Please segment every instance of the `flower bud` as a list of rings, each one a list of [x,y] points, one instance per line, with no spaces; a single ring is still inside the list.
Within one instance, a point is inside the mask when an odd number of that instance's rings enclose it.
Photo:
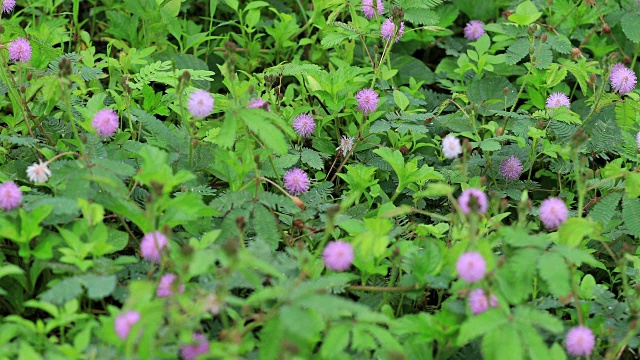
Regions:
[[[541,43],[545,43],[547,41],[548,37],[546,33],[542,35],[541,38]]]
[[[580,49],[578,48],[572,48],[571,52],[571,56],[572,60],[576,60],[579,58],[583,57],[583,56]]]
[[[600,30],[602,34],[609,34],[611,33],[611,29],[609,25],[607,23],[603,23]]]

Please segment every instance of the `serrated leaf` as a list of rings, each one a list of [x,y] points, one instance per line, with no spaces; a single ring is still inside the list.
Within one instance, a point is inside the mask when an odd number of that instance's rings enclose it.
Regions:
[[[467,344],[470,341],[476,338],[501,327],[509,322],[509,321],[505,314],[496,309],[490,309],[480,314],[467,319],[462,325],[458,336],[457,343],[460,346]]]
[[[513,43],[507,50],[506,54],[505,63],[509,65],[515,65],[521,60],[529,54],[530,42],[525,38],[520,38]]]
[[[482,343],[482,348],[483,354],[485,359],[506,360],[519,360],[524,358],[523,348],[520,337],[513,324],[508,324],[486,334],[483,338]]]
[[[622,209],[622,216],[626,227],[630,234],[636,237],[640,238],[640,199],[632,198],[626,196],[623,198]]]
[[[282,155],[287,153],[288,149],[287,143],[281,130],[270,122],[267,113],[259,109],[242,109],[238,111],[241,118],[249,129],[251,131],[255,133],[264,145],[276,155]]]
[[[615,213],[615,209],[616,209],[622,197],[622,193],[618,192],[613,192],[603,198],[593,207],[589,213],[590,217],[606,226],[611,220]]]
[[[567,264],[562,256],[556,253],[547,252],[538,259],[538,268],[540,276],[544,279],[548,286],[548,290],[556,297],[563,297],[568,295],[571,289],[570,286],[570,276]]]
[[[315,151],[308,148],[303,148],[301,155],[301,161],[306,164],[315,169],[321,169],[324,167],[324,163],[319,153]]]
[[[46,302],[49,302],[56,305],[63,305],[68,301],[81,295],[83,290],[82,289],[81,282],[75,277],[71,277],[63,280],[59,282],[54,285],[48,290],[41,294],[40,299]]]
[[[628,12],[622,17],[621,22],[622,30],[628,39],[635,43],[640,43],[640,15],[636,12]]]
[[[110,295],[115,290],[116,284],[116,275],[100,276],[92,274],[87,274],[77,278],[87,290],[88,296],[90,299],[97,300],[102,299]]]
[[[265,240],[272,250],[275,250],[278,246],[280,241],[281,235],[274,216],[267,208],[260,204],[259,204],[254,207],[252,218],[252,224],[257,236]]]

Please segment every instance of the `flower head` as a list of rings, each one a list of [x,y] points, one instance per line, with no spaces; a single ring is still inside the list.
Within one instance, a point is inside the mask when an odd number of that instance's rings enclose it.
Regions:
[[[214,315],[216,315],[219,313],[222,306],[223,305],[219,298],[218,298],[216,294],[209,294],[205,300],[205,309]]]
[[[376,5],[374,9],[374,7],[373,0],[362,0],[362,10],[366,18],[371,19],[375,17],[375,13],[377,9],[377,11],[380,16],[383,14],[384,9],[384,5],[382,1],[383,0],[377,0],[377,4]]]
[[[7,14],[11,12],[15,6],[16,2],[15,0],[3,0],[2,3],[2,12]]]
[[[164,248],[168,246],[168,239],[164,234],[159,231],[153,231],[153,232],[146,234],[142,239],[140,244],[142,257],[150,261],[158,263],[161,261],[161,254]]]
[[[176,289],[180,294],[184,293],[185,288],[183,283],[177,286],[174,283],[177,277],[175,274],[168,273],[164,275],[161,279],[157,289],[156,294],[159,297],[168,297],[173,295]]]
[[[370,114],[376,110],[379,102],[379,97],[376,91],[369,88],[365,88],[357,92],[356,98],[358,105],[357,109],[365,114]]]
[[[188,110],[194,118],[205,118],[213,112],[214,106],[214,100],[210,93],[207,91],[199,89],[190,94],[188,101]]]
[[[502,161],[500,168],[500,173],[506,180],[511,181],[517,180],[519,178],[523,168],[523,166],[521,162],[518,158],[514,156],[510,156],[510,157]]]
[[[115,133],[119,126],[119,119],[117,114],[113,110],[109,109],[102,109],[95,114],[93,118],[92,125],[98,134],[102,137],[109,137]]]
[[[192,337],[195,343],[190,345],[183,346],[180,351],[182,356],[185,360],[195,360],[198,356],[209,353],[210,349],[209,341],[207,339],[203,334],[199,333],[194,333]]]
[[[290,169],[283,177],[285,188],[293,195],[297,195],[308,191],[310,182],[307,174],[302,170],[298,168]]]
[[[48,163],[40,161],[37,165],[35,163],[27,168],[27,175],[30,180],[36,183],[42,184],[46,182],[51,175],[51,172],[48,167]]]
[[[541,203],[540,210],[540,219],[547,229],[551,230],[555,229],[567,220],[568,216],[568,210],[566,205],[563,200],[558,198],[552,197],[545,200]]]
[[[472,20],[465,26],[464,31],[464,35],[468,40],[473,41],[478,40],[481,36],[485,34],[484,23],[481,21],[476,20]]]
[[[115,331],[120,339],[125,340],[128,336],[132,327],[140,321],[140,316],[139,312],[131,310],[132,311],[127,311],[117,316],[114,323],[115,327]]]
[[[353,149],[355,137],[349,137],[343,134],[340,140],[340,145],[335,149],[343,156],[345,156]]]
[[[381,27],[381,34],[384,41],[390,41],[393,37],[396,43],[398,42],[404,33],[404,22],[400,22],[400,25],[398,29],[397,34],[396,33],[395,25],[392,18],[387,18],[384,22]]]
[[[486,195],[482,190],[474,188],[469,188],[462,192],[458,199],[458,203],[462,211],[466,214],[468,214],[473,211],[483,215],[488,209],[488,199]]]
[[[612,71],[610,75],[610,82],[613,89],[618,93],[622,95],[626,94],[632,91],[635,87],[637,82],[637,78],[635,72],[623,66],[624,67],[619,67],[616,71]]]
[[[564,106],[568,108],[570,108],[570,101],[568,97],[568,96],[563,93],[559,92],[555,92],[551,94],[547,97],[546,103],[546,107],[549,108],[558,108],[562,106]]]
[[[448,134],[442,141],[442,150],[445,157],[449,159],[453,159],[459,156],[462,152],[462,148],[460,140],[452,134]]]
[[[314,118],[308,114],[304,113],[297,116],[293,123],[293,128],[296,133],[301,137],[306,138],[313,134],[314,130],[315,132],[316,124]]]
[[[621,69],[622,69],[626,68],[624,64],[620,63],[618,63],[614,65],[611,70],[610,77],[616,72]]]
[[[17,38],[10,42],[8,50],[9,56],[12,61],[17,62],[29,62],[31,58],[32,54],[32,48],[30,43],[27,39],[23,38]]]
[[[576,326],[571,329],[567,334],[566,339],[566,347],[569,354],[575,356],[587,356],[591,354],[593,350],[595,343],[595,337],[592,331],[588,327],[580,326]]]
[[[8,181],[0,184],[0,208],[3,210],[8,211],[17,207],[21,203],[22,199],[22,193],[18,186],[12,181]]]
[[[322,255],[326,266],[328,268],[335,271],[343,271],[348,269],[352,264],[354,257],[354,253],[352,245],[350,243],[342,241],[332,241],[326,245]]]
[[[466,252],[461,255],[458,259],[456,264],[456,268],[460,279],[470,283],[474,283],[479,281],[484,278],[486,270],[486,263],[482,255],[477,252]]]
[[[482,288],[478,288],[473,290],[469,292],[468,297],[468,303],[470,307],[473,314],[476,315],[484,312],[490,308],[488,307],[497,307],[498,303],[498,300],[492,293],[489,297]]]
[[[269,103],[261,98],[252,98],[247,106],[247,108],[260,108],[266,111],[270,111],[270,107]]]

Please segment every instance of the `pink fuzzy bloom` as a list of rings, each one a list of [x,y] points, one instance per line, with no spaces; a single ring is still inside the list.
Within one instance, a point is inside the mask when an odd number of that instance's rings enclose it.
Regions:
[[[563,200],[558,198],[552,197],[545,200],[541,203],[540,210],[540,219],[547,229],[551,230],[555,229],[567,220],[568,216],[568,210],[566,205]]]
[[[388,41],[394,38],[395,42],[398,42],[404,33],[404,22],[401,22],[398,31],[396,35],[395,30],[395,25],[392,18],[387,18],[384,22],[381,27],[381,33],[383,40]]]
[[[580,326],[576,326],[569,331],[566,336],[566,347],[569,354],[575,356],[588,356],[592,353],[595,343],[595,337],[592,331],[588,327]]]
[[[29,62],[31,58],[32,54],[32,48],[29,41],[24,38],[17,38],[10,42],[8,50],[9,56],[12,61],[17,62]]]
[[[2,3],[2,9],[3,13],[9,13],[14,9],[16,2],[15,0],[3,0]]]
[[[384,9],[384,5],[382,1],[383,0],[377,0],[376,8],[374,8],[373,0],[362,0],[362,5],[361,5],[363,13],[366,18],[371,19],[375,17],[376,9],[380,17],[383,13]]]
[[[610,73],[610,77],[616,72],[621,69],[622,69],[626,68],[624,64],[620,63],[616,63],[612,68]]]
[[[476,252],[466,252],[461,255],[458,259],[456,264],[456,268],[460,279],[470,283],[475,283],[483,279],[485,275],[486,269],[486,263],[484,259],[480,253]]]
[[[498,299],[493,295],[487,296],[483,288],[479,288],[471,291],[468,296],[468,302],[472,312],[475,315],[482,313],[489,309],[489,307],[497,307],[498,303]]]
[[[174,285],[175,280],[178,277],[174,274],[169,273],[164,275],[161,279],[157,289],[156,294],[159,297],[169,297],[173,295],[176,289],[180,294],[184,293],[185,286],[183,284],[177,285],[179,286]]]
[[[93,118],[92,125],[96,131],[99,136],[107,138],[115,133],[119,126],[119,120],[118,116],[114,110],[108,109],[102,109],[95,114]]]
[[[445,157],[449,159],[453,159],[459,156],[462,152],[462,148],[460,140],[452,134],[448,134],[445,138],[442,139],[442,150]]]
[[[348,269],[352,264],[354,257],[354,253],[352,245],[350,243],[342,241],[332,241],[326,245],[322,255],[326,267],[335,271],[343,271]]]
[[[208,116],[213,112],[214,106],[214,100],[210,93],[207,91],[199,89],[190,94],[188,101],[188,110],[194,118],[204,118]]]
[[[314,130],[315,132],[316,124],[314,118],[310,115],[305,113],[297,116],[292,125],[295,132],[301,137],[306,138],[313,134]]]
[[[142,257],[150,261],[158,263],[161,261],[161,257],[163,249],[168,246],[168,239],[164,234],[159,231],[155,231],[145,235],[141,241],[141,251]]]
[[[464,31],[464,35],[468,40],[473,41],[478,40],[481,36],[485,34],[484,23],[481,21],[476,20],[472,20],[465,26]]]
[[[193,339],[195,342],[195,344],[187,345],[182,347],[180,352],[183,359],[188,360],[195,360],[198,356],[209,353],[210,349],[209,341],[203,334],[199,333],[193,333]]]
[[[290,169],[283,177],[284,184],[287,190],[293,195],[297,195],[308,191],[310,182],[307,174],[302,170],[298,168]]]
[[[514,156],[510,156],[510,157],[502,161],[500,168],[500,173],[506,180],[511,181],[517,180],[520,176],[523,169],[523,166],[521,162],[518,158]]]
[[[564,106],[568,108],[570,108],[570,101],[568,97],[564,93],[558,92],[556,92],[549,95],[546,101],[546,107],[549,108],[558,108],[562,106]]]
[[[614,91],[622,95],[626,94],[634,90],[637,82],[637,78],[635,72],[625,67],[622,67],[614,72],[612,71],[610,75],[610,82],[612,87]]]
[[[0,208],[3,210],[8,211],[17,207],[21,203],[22,199],[22,193],[18,186],[12,181],[8,181],[0,184]]]
[[[458,199],[458,203],[462,211],[466,214],[473,212],[478,212],[476,213],[482,214],[486,213],[488,209],[488,199],[486,195],[482,190],[474,188],[469,188],[462,192]]]
[[[365,88],[357,92],[356,97],[358,104],[357,109],[365,114],[370,114],[376,110],[379,102],[379,96],[376,91],[369,88]]]
[[[269,103],[261,98],[255,98],[250,100],[249,105],[248,103],[247,108],[260,108],[266,111],[270,111],[270,107]]]
[[[139,312],[131,310],[132,311],[127,311],[117,316],[114,323],[115,330],[117,334],[120,339],[125,340],[128,336],[132,327],[140,321],[140,316]]]

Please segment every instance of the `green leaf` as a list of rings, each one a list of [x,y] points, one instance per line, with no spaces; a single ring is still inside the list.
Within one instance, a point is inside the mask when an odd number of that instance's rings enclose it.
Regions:
[[[566,222],[559,227],[558,232],[558,243],[562,244],[566,244],[573,247],[577,247],[581,244],[584,237],[594,234],[594,223],[584,218],[570,217]]]
[[[570,279],[569,270],[564,258],[557,253],[547,252],[538,259],[538,269],[541,277],[545,280],[548,285],[548,289],[555,297],[564,297],[568,295],[571,289],[570,286]]]
[[[82,285],[87,288],[88,296],[90,299],[97,300],[102,299],[112,294],[115,289],[116,285],[116,275],[100,276],[92,274],[87,274],[77,278],[82,284]]]
[[[590,300],[596,297],[593,293],[593,290],[596,285],[596,281],[592,274],[586,274],[583,278],[580,285],[580,297],[585,300]]]
[[[506,53],[505,63],[508,65],[514,65],[524,58],[529,54],[530,42],[525,38],[520,38],[510,45]]]
[[[400,91],[398,90],[394,90],[393,94],[394,100],[396,104],[400,109],[404,111],[408,106],[409,105],[409,101],[406,95]]]
[[[506,78],[500,77],[494,77],[492,78],[486,78],[474,81],[470,85],[467,91],[468,98],[472,102],[481,105],[479,111],[481,114],[485,114],[489,110],[503,110],[509,107],[515,103],[517,96],[517,90]],[[505,87],[507,90],[507,94],[505,97]]]
[[[479,147],[484,151],[496,151],[500,149],[501,147],[500,143],[498,141],[491,139],[487,139],[485,140],[484,140],[479,143]]]
[[[264,239],[270,246],[271,250],[275,250],[278,246],[280,241],[281,235],[276,222],[276,219],[272,213],[265,207],[261,204],[257,204],[254,208],[252,215],[252,224],[257,237]]]
[[[629,233],[634,236],[640,238],[640,199],[632,198],[626,196],[623,198],[622,209],[622,216],[626,227]]]
[[[617,207],[622,197],[622,192],[613,192],[608,195],[604,196],[591,210],[588,215],[596,221],[600,222],[605,226],[610,222],[614,215]]]
[[[485,359],[506,360],[518,360],[524,358],[522,342],[516,329],[513,324],[508,324],[486,334],[483,338],[482,343],[482,348],[483,354]]]
[[[636,12],[628,12],[622,17],[621,22],[622,30],[628,39],[635,43],[640,43],[640,15]]]
[[[63,305],[68,301],[81,295],[83,290],[82,289],[81,282],[78,278],[74,277],[70,277],[58,282],[49,289],[40,295],[40,299],[46,302],[52,303],[56,305]]]
[[[315,169],[323,169],[324,163],[320,155],[318,152],[308,148],[303,148],[301,154],[301,161],[306,164]]]
[[[493,308],[480,314],[467,319],[461,326],[457,341],[457,345],[462,346],[468,343],[472,340],[496,329],[501,329],[503,325],[507,324],[509,321],[505,314],[497,309]]]
[[[520,25],[529,25],[536,21],[542,14],[531,1],[526,1],[521,3],[516,7],[516,11],[508,17],[508,20],[516,23]]]

